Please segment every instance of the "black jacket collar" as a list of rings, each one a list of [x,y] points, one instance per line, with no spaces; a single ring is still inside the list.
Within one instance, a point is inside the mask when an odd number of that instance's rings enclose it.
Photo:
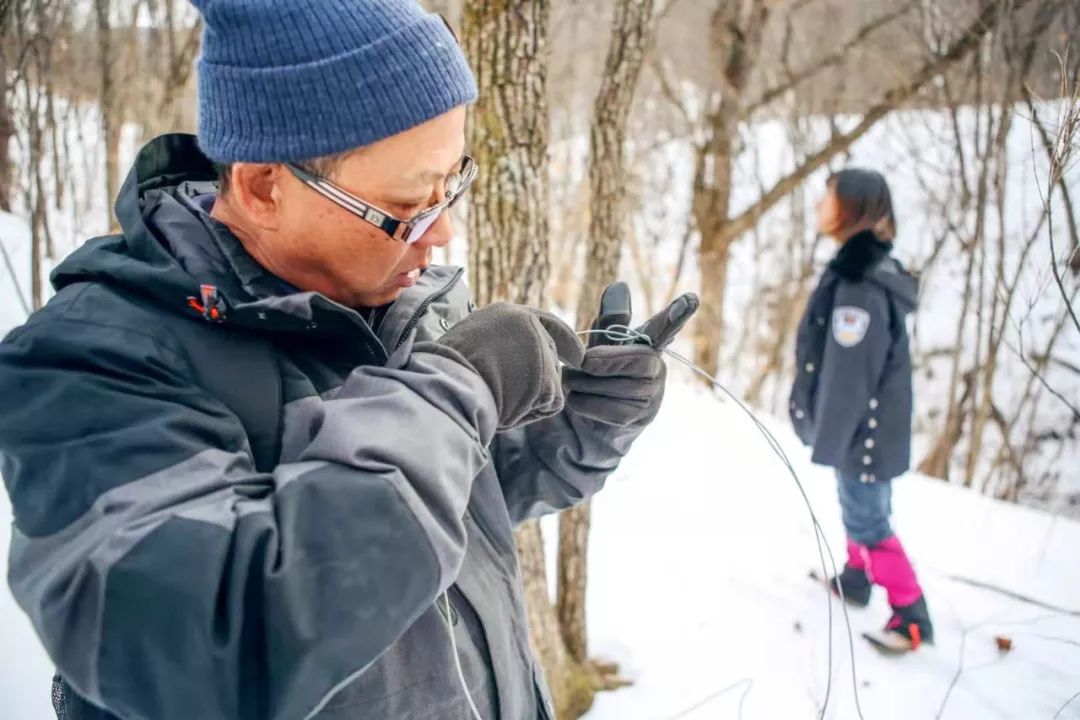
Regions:
[[[844,279],[853,282],[861,281],[870,271],[881,263],[892,252],[892,243],[881,240],[871,230],[864,230],[850,237],[838,251],[828,266],[838,275]]]

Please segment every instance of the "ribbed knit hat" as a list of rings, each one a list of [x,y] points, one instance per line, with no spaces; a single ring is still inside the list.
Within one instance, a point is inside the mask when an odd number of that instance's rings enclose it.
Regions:
[[[204,152],[216,161],[277,162],[302,160],[338,153],[372,143],[405,130],[476,99],[477,83],[455,38],[440,16],[426,13],[414,0],[192,0],[204,19],[202,54],[198,62],[199,142]]]

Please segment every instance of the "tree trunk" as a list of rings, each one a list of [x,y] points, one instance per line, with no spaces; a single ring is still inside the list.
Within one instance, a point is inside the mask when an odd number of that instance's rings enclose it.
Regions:
[[[586,272],[577,312],[578,328],[588,328],[595,317],[603,288],[617,278],[623,240],[630,231],[625,204],[626,174],[625,142],[628,116],[654,25],[652,0],[617,0],[601,86],[594,101],[588,173],[590,189],[590,220],[586,251]],[[559,527],[558,582],[557,612],[562,634],[571,658],[579,664],[587,661],[587,639],[585,605],[590,504],[586,503],[563,512]]]
[[[102,133],[105,151],[106,193],[106,205],[107,221],[110,232],[118,231],[119,227],[112,209],[119,189],[119,153],[120,137],[123,120],[119,112],[118,94],[114,74],[114,51],[110,18],[111,0],[95,0],[95,11],[98,35],[100,72],[100,108]]]
[[[700,304],[693,337],[695,362],[708,373],[715,376],[719,369],[719,356],[724,334],[724,323],[723,319],[727,272],[733,238],[724,230],[727,221],[730,198],[734,139],[734,128],[729,124],[730,112],[723,109],[714,115],[709,145],[697,153],[692,208],[700,235],[699,256],[700,290]]]
[[[7,92],[8,76],[7,56],[10,48],[7,16],[11,7],[7,0],[0,0],[0,210],[9,212],[11,208],[11,198],[14,173],[10,153],[10,143],[15,131]]]
[[[769,8],[764,0],[753,0],[743,13],[744,2],[723,2],[713,14],[711,24],[711,50],[719,70],[709,102],[710,110],[707,115],[706,140],[698,150],[693,187],[692,212],[700,234],[699,259],[701,304],[695,321],[694,344],[694,360],[703,369],[713,376],[719,371],[719,355],[723,340],[727,272],[732,243],[736,236],[728,230],[733,165],[735,160],[738,125],[743,116],[743,97],[750,75],[758,61]]]
[[[481,305],[504,300],[540,306],[545,298],[549,267],[548,196],[548,127],[546,41],[549,11],[548,0],[507,2],[467,0],[462,13],[463,45],[478,81],[479,97],[471,111],[467,132],[469,144],[479,164],[479,173],[470,196],[468,223],[470,278],[476,301]],[[543,667],[560,717],[576,717],[586,710],[574,691],[581,673],[566,650],[551,601],[546,575],[543,540],[539,524],[533,520],[517,531],[516,538],[529,616],[530,642]]]
[[[479,164],[479,174],[474,184],[468,220],[470,280],[478,303],[485,304],[500,299],[539,305],[544,296],[549,273],[548,201],[549,183],[547,173],[549,117],[547,98],[547,50],[548,0],[499,2],[492,0],[468,0],[463,9],[462,31],[464,46],[480,89],[479,101],[473,106],[468,130],[469,144]]]

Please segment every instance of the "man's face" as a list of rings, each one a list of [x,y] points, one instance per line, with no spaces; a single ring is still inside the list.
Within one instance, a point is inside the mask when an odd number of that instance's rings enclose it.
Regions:
[[[282,166],[273,166],[267,188],[268,202],[260,206],[257,236],[245,246],[267,269],[301,289],[318,292],[349,307],[375,307],[394,301],[403,290],[416,282],[421,270],[430,264],[432,247],[447,245],[453,235],[449,216],[446,212],[413,245],[399,241],[315,192]],[[337,186],[404,221],[444,198],[446,177],[458,168],[464,149],[465,107],[459,107],[420,125],[349,154],[329,177]]]

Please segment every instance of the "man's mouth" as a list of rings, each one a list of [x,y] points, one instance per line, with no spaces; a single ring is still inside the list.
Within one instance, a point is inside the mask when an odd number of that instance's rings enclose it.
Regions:
[[[417,281],[422,271],[422,268],[418,267],[406,272],[400,273],[395,277],[396,283],[401,287],[412,287]]]

